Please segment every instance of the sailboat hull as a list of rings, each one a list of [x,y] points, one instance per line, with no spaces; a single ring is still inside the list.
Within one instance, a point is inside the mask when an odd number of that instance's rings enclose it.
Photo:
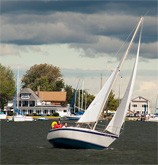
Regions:
[[[60,148],[64,148],[81,149],[102,149],[106,148],[114,141],[119,137],[117,136],[105,133],[102,133],[97,131],[84,128],[70,127],[66,127],[68,128],[54,129],[50,130],[48,134],[47,139],[54,147]]]
[[[81,116],[82,115],[69,115],[71,116],[66,116],[66,119],[69,120],[79,120]]]
[[[5,114],[0,114],[0,120],[3,119],[7,119],[7,115]]]
[[[25,117],[22,115],[15,115],[17,116],[13,116],[13,121],[18,122],[20,122],[25,121]]]

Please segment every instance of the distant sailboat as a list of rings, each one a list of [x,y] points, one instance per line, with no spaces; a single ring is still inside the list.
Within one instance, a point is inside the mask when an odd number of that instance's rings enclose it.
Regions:
[[[25,116],[24,113],[23,115],[19,108],[19,97],[18,93],[19,89],[18,91],[19,83],[19,67],[18,70],[17,76],[16,89],[16,97],[14,99],[14,110],[13,121],[16,122],[31,121],[35,120],[32,118],[34,117],[29,116]]]
[[[158,95],[157,95],[155,107],[155,111],[153,115],[150,114],[149,116],[149,113],[147,118],[146,116],[146,121],[154,122],[158,122],[158,110],[157,112],[158,108]]]
[[[51,129],[48,134],[47,137],[48,141],[55,147],[68,148],[95,149],[102,149],[106,148],[118,138],[119,138],[120,132],[125,119],[128,108],[132,93],[136,76],[139,54],[141,38],[141,33],[142,29],[139,27],[142,27],[143,21],[143,17],[141,17],[137,25],[131,40],[127,49],[123,57],[110,76],[100,91],[92,102],[87,109],[83,115],[77,122],[77,126],[75,127],[71,127],[56,129]],[[115,114],[112,119],[102,132],[97,130],[96,128],[100,118],[100,116],[103,110],[106,103],[111,90],[121,69],[122,65],[128,54],[134,39],[139,29],[140,29],[140,33],[138,45],[136,58],[133,69],[132,74],[125,93],[117,110]],[[86,129],[85,126],[89,126]]]
[[[79,87],[80,79],[77,84],[77,87],[76,87],[74,96],[72,100],[72,102],[68,108],[68,114],[65,116],[67,120],[79,120],[83,114],[84,113],[83,106],[83,80],[82,83],[82,99],[80,102],[80,89]],[[77,98],[77,91],[78,93],[78,106],[76,106]],[[73,108],[73,115],[71,112],[71,108]],[[76,111],[77,108],[77,113]]]
[[[0,120],[5,119],[7,119],[7,115],[3,112],[0,111]]]
[[[18,69],[16,83],[16,97],[14,99],[14,110],[13,121],[17,122],[21,121],[25,121],[25,119],[24,115],[22,115],[19,109],[19,100],[18,91],[19,87],[18,89],[19,85],[19,67]]]

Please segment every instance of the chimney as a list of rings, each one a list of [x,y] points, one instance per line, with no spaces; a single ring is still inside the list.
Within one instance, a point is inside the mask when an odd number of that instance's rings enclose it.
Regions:
[[[37,94],[39,97],[40,87],[40,86],[37,86]]]

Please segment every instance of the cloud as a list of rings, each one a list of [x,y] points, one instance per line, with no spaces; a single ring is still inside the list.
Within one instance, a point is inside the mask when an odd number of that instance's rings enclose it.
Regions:
[[[39,54],[46,55],[48,54],[48,52],[42,49],[38,46],[31,45],[33,46],[23,45],[22,46],[11,44],[1,44],[0,47],[0,56],[19,56],[20,58],[21,54],[25,53],[23,52],[28,52],[26,53],[30,52],[35,53],[35,52]]]
[[[153,82],[149,81],[145,82],[142,82],[140,87],[140,91],[148,91],[152,89],[157,89],[157,84]]]
[[[146,0],[142,2],[141,0],[139,1],[130,1],[126,0],[120,1],[121,0],[109,1],[99,1],[91,0],[93,1],[85,0],[78,0],[74,1],[64,0],[60,1],[42,0],[33,0],[35,1],[27,0],[29,1],[24,0],[20,0],[8,1],[2,0],[1,3],[2,8],[1,9],[1,13],[3,14],[10,13],[15,14],[23,12],[36,13],[40,14],[44,13],[57,12],[59,11],[66,12],[89,13],[93,13],[106,12],[111,14],[112,13],[118,13],[122,14],[135,15],[139,16],[144,14],[148,11],[150,10],[149,15],[154,15],[156,11],[156,9],[157,1],[155,0],[150,1]]]
[[[135,2],[119,1],[98,1],[100,2],[92,1],[93,2],[85,1],[46,1],[2,1],[1,22],[1,43],[20,45],[32,45],[55,44],[68,44],[77,50],[82,52],[82,55],[90,57],[105,56],[109,55],[110,56],[115,54],[136,24],[138,20],[138,15],[146,12],[148,8],[152,9],[145,18],[144,28],[143,30],[142,47],[143,57],[148,58],[157,58],[157,21],[155,1],[141,1]]]
[[[0,56],[4,56],[13,55],[18,55],[19,57],[19,48],[18,50],[16,45],[15,45],[1,44],[0,47]]]

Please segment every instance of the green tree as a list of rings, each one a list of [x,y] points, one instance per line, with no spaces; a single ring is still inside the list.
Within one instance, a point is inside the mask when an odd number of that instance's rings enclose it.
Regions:
[[[61,72],[59,68],[55,66],[47,64],[41,64],[37,65],[37,64],[33,66],[28,70],[27,70],[25,75],[23,76],[22,81],[22,87],[28,87],[35,91],[36,91],[38,86],[39,86],[41,91],[61,91],[62,88],[64,88],[64,83],[63,81]]]
[[[2,66],[0,63],[0,108],[3,109],[4,109],[4,105],[8,102],[8,100],[12,99],[15,92],[15,83],[13,71],[8,67]]]
[[[68,104],[71,104],[74,94],[74,90],[75,91],[72,87],[73,86],[67,85],[66,84],[64,88],[67,93],[67,98],[66,99]]]
[[[86,102],[85,105],[86,103],[86,108],[88,108],[88,107],[94,99],[96,97],[94,95],[90,94],[87,93],[89,92],[85,92],[85,97],[84,101]]]
[[[115,99],[115,93],[114,95],[113,91],[111,91],[109,96],[108,99],[107,106],[106,107],[106,111],[109,110],[116,110],[118,106],[119,102],[118,99]]]

